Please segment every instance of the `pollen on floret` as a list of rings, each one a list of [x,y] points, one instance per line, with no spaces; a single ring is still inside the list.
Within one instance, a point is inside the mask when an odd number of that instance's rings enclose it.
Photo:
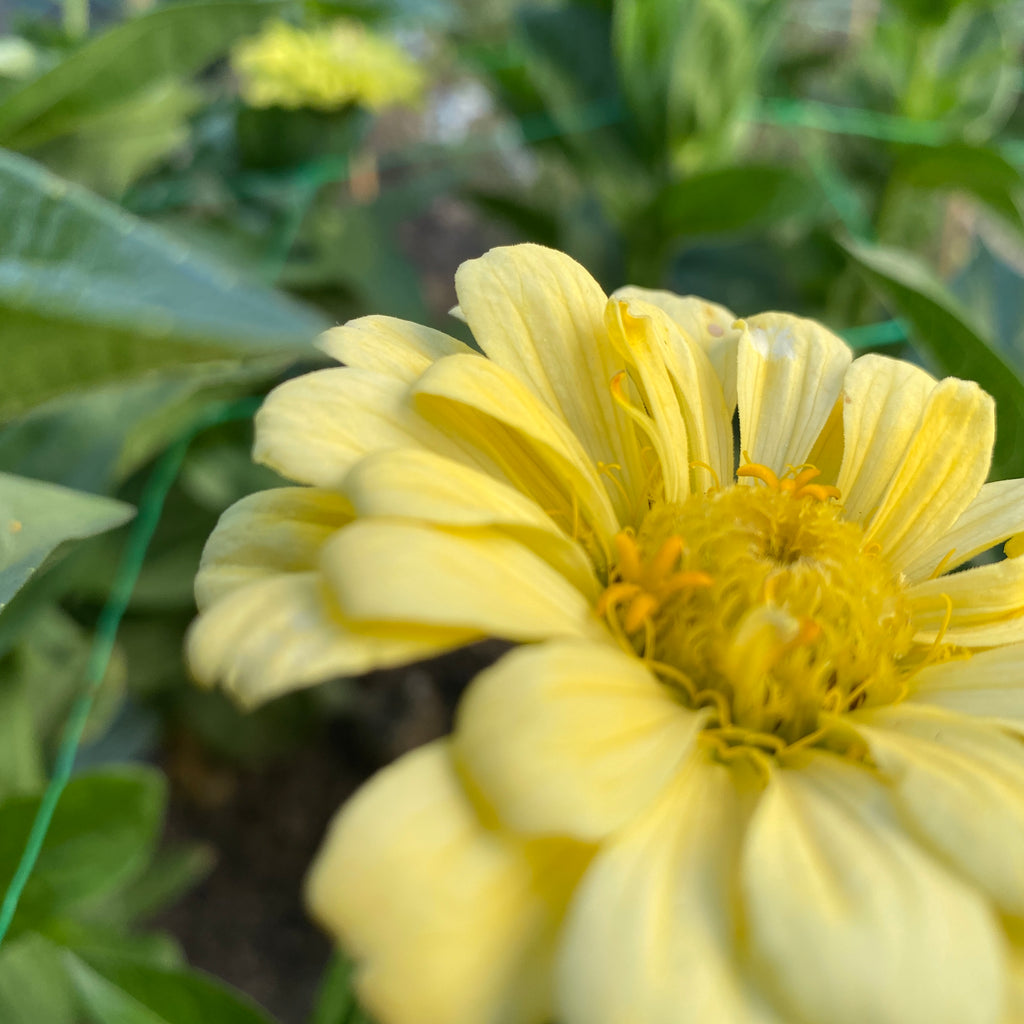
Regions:
[[[908,662],[914,631],[901,583],[875,546],[866,544],[861,526],[844,520],[836,488],[815,482],[820,474],[813,466],[793,467],[783,476],[749,462],[737,472],[740,482],[677,502],[654,504],[636,531],[618,534],[614,567],[597,609],[620,639],[644,659],[686,705],[710,707],[712,715],[709,737],[725,749],[750,744],[777,753],[817,735],[826,720],[863,705],[899,700],[913,667]]]

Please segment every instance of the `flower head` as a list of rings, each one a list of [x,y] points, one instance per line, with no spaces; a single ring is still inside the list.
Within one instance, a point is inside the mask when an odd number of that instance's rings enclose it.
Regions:
[[[568,256],[520,245],[463,265],[456,279],[461,309],[484,355],[436,331],[378,316],[328,332],[323,347],[345,364],[282,384],[257,418],[256,457],[305,486],[253,495],[228,512],[209,543],[196,588],[202,613],[189,639],[193,669],[250,703],[329,677],[429,655],[489,635],[521,643],[469,686],[451,737],[411,753],[380,773],[340,812],[310,877],[311,909],[358,959],[360,993],[381,1024],[780,1022],[815,1024],[1011,1024],[1024,1008],[1024,558],[1024,480],[986,483],[994,435],[993,401],[976,386],[877,355],[858,358],[821,324],[775,312],[743,319],[705,301],[627,287],[610,298]],[[961,567],[1006,541],[1006,559]]]
[[[397,46],[354,22],[338,21],[321,29],[303,30],[280,20],[270,24],[260,35],[239,44],[232,53],[232,66],[239,79],[242,97],[252,107],[310,108],[329,111],[339,109],[352,102],[374,111],[395,104],[409,104],[419,99],[424,87],[422,73],[414,62]]]

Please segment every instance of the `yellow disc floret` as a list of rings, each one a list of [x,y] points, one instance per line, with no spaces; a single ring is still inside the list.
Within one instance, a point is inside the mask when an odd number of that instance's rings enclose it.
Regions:
[[[819,475],[813,467],[796,468],[781,479],[766,467],[747,464],[736,475],[749,480],[677,503],[652,506],[635,536],[623,532],[616,540],[617,562],[598,607],[620,639],[641,654],[686,703],[708,705],[714,712],[713,732],[724,743],[752,743],[775,751],[815,735],[825,719],[868,703],[889,703],[901,698],[914,632],[899,580],[856,524],[844,521],[834,488],[812,482]]]

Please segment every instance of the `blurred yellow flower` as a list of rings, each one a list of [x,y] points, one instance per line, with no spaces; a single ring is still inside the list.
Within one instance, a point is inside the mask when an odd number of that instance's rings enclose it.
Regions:
[[[242,42],[232,51],[231,64],[238,78],[243,99],[252,107],[310,108],[327,111],[339,109],[349,104],[356,104],[375,111],[391,105],[416,103],[422,95],[424,82],[421,70],[400,48],[388,40],[373,34],[357,23],[340,21],[323,28],[307,31],[280,21],[270,24],[260,35]]]
[[[1013,1024],[1024,1016],[1024,557],[1014,540],[1005,559],[951,572],[1024,531],[1024,480],[986,483],[994,435],[993,401],[975,385],[875,354],[859,358],[819,323],[773,312],[742,320],[706,301],[628,287],[610,297],[568,256],[530,245],[494,250],[458,271],[460,310],[485,356],[442,333],[386,317],[366,317],[327,333],[322,346],[345,365],[286,382],[270,395],[258,417],[255,457],[304,486],[254,494],[227,512],[208,544],[196,588],[201,614],[190,635],[190,662],[201,681],[220,682],[247,705],[328,678],[430,655],[490,635],[522,643],[470,684],[452,736],[407,755],[369,782],[338,815],[309,880],[312,911],[357,959],[359,994],[380,1024],[784,1024]]]

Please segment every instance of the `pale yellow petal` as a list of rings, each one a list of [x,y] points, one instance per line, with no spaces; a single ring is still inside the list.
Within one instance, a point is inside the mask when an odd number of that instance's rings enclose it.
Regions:
[[[928,856],[904,831],[892,812],[885,789],[867,769],[818,753],[798,769],[775,772],[750,824],[743,854],[742,885],[752,956],[794,1019],[828,1024],[999,1024],[1005,998],[1000,930],[984,898]]]
[[[283,383],[270,393],[255,418],[254,458],[294,481],[336,489],[353,463],[369,451],[392,447],[428,448],[459,459],[460,447],[425,422],[408,404],[408,385],[401,380],[358,368],[334,368],[310,373]]]
[[[856,713],[851,719],[868,745],[875,761],[891,783],[899,814],[916,834],[963,876],[987,893],[1004,912],[1024,916],[1024,745],[994,725],[948,711],[905,702],[901,705]]]
[[[526,244],[493,249],[478,259],[462,263],[456,275],[456,288],[461,308],[479,346],[491,359],[514,374],[569,425],[592,461],[620,464],[629,488],[636,490],[644,482],[638,449],[628,418],[613,402],[608,384],[622,365],[607,336],[603,320],[606,298],[600,287],[586,271],[565,254],[536,245]]]
[[[313,915],[356,959],[356,989],[368,1012],[385,1024],[543,1024],[551,1016],[552,954],[559,915],[533,864],[514,843],[484,828],[463,791],[443,740],[411,752],[370,780],[337,814],[308,879],[306,896]]]
[[[666,447],[680,446],[676,459],[681,465],[678,474],[687,487],[679,493],[703,492],[713,486],[727,485],[733,478],[733,446],[732,414],[724,398],[721,385],[706,355],[660,307],[634,297],[626,302],[627,322],[616,315],[613,322],[617,325],[628,323],[632,329],[613,332],[611,322],[608,330],[629,362],[634,364],[650,402],[648,406],[659,425],[665,419],[672,433],[665,438]],[[618,309],[624,300],[611,300],[609,311]],[[680,427],[674,426],[678,415]]]
[[[879,544],[895,569],[902,570],[946,534],[977,495],[988,473],[994,437],[994,405],[991,398],[972,382],[948,378],[936,385],[927,401],[912,439],[906,444],[898,466],[867,525],[866,540]]]
[[[550,643],[515,650],[478,676],[462,700],[456,725],[455,748],[462,764],[502,822],[521,833],[570,835],[583,840],[598,839],[621,826],[651,803],[679,770],[707,716],[685,709],[637,658],[622,653],[610,641],[606,644]]]
[[[992,719],[1017,730],[1024,731],[1024,641],[972,654],[970,658],[939,663],[925,668],[913,678],[911,694],[914,700],[969,715]]]
[[[332,679],[426,658],[476,639],[478,635],[466,630],[385,628],[359,629],[346,622],[339,613],[332,595],[317,572],[270,576],[237,589],[211,605],[191,626],[187,639],[187,658],[196,680],[207,685],[218,683],[243,705],[255,706],[282,694]]]
[[[937,383],[931,375],[910,363],[870,353],[855,360],[844,377],[842,402],[843,412],[844,454],[836,484],[841,491],[845,517],[857,522],[868,522],[881,501],[892,478],[902,463],[907,449],[919,426],[928,398]]]
[[[1024,531],[1024,479],[986,482],[976,497],[956,521],[951,529],[936,540],[903,570],[907,579],[913,582],[928,578],[938,567],[944,572],[952,570],[970,559]]]
[[[671,379],[665,367],[666,323],[631,307],[627,303],[612,301],[607,305],[606,324],[611,341],[629,363],[633,386],[639,390],[639,403],[634,403],[638,418],[644,425],[645,440],[653,447],[661,472],[661,483],[666,501],[679,503],[690,494],[689,446],[686,422]],[[632,400],[624,391],[620,391],[627,402]]]
[[[196,601],[200,610],[247,583],[282,573],[312,571],[316,566],[320,548],[330,535],[352,519],[352,510],[346,498],[332,492],[313,488],[294,487],[273,489],[254,493],[240,500],[225,511],[205,545],[195,583]]]
[[[736,355],[740,332],[735,326],[736,317],[730,310],[713,302],[694,296],[680,296],[667,291],[626,286],[613,293],[613,298],[627,300],[638,299],[662,309],[682,331],[685,336],[700,346],[707,355],[721,384],[730,416],[737,404]]]
[[[1016,629],[1024,641],[1024,558],[1011,558],[925,581],[907,589],[906,593],[920,642],[930,642],[942,628],[948,617],[948,626],[943,637],[944,641],[965,646],[984,646],[971,638],[978,628],[995,627]]]
[[[560,516],[559,522],[574,538],[587,529],[608,543],[618,529],[618,517],[594,465],[566,424],[527,388],[515,375],[488,360],[467,356],[453,356],[436,362],[414,386],[415,405],[425,418],[454,437],[463,437],[497,467],[514,486],[529,496],[546,511]]]
[[[396,449],[372,454],[358,461],[345,479],[344,490],[358,515],[412,519],[455,526],[495,526],[529,547],[570,580],[582,592],[595,601],[600,590],[590,558],[533,500],[498,479],[429,451]]]
[[[371,315],[352,320],[342,326],[327,331],[318,339],[317,345],[344,365],[373,371],[410,383],[439,358],[456,353],[472,353],[471,349],[463,343],[439,331],[411,322],[387,316]]]
[[[737,857],[744,815],[729,769],[695,757],[656,806],[604,847],[584,877],[568,917],[558,971],[559,1020],[599,1024],[782,1024],[780,1019],[754,993],[741,972],[734,890]]]
[[[745,320],[738,348],[738,399],[742,450],[748,454],[752,462],[766,465],[780,475],[789,467],[803,464],[825,425],[840,393],[844,375],[850,363],[852,353],[842,340],[816,322],[780,313],[765,313]]]
[[[522,544],[494,532],[479,530],[457,533],[409,522],[358,520],[336,534],[324,548],[321,566],[345,616],[361,622],[416,624],[477,631],[483,635],[523,641],[560,637],[605,637],[605,633],[589,602],[561,575]]]

